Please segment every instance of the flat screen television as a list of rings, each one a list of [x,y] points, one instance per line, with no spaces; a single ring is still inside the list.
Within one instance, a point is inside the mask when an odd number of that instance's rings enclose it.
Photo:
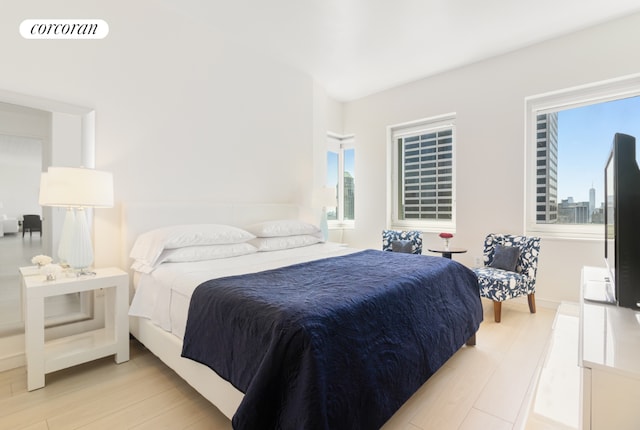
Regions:
[[[605,259],[610,279],[615,291],[615,299],[620,306],[637,310],[640,309],[640,170],[636,161],[636,142],[633,136],[617,133],[614,137],[611,151],[605,167]]]

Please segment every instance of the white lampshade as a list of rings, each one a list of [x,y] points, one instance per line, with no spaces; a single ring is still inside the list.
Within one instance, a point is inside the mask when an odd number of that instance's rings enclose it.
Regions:
[[[49,167],[48,172],[41,175],[41,181],[39,203],[43,206],[78,207],[112,207],[114,202],[113,187],[113,177],[111,173],[87,168],[55,167]]]
[[[336,190],[331,187],[324,187],[315,190],[312,197],[312,207],[318,207],[322,208],[329,207],[335,207],[337,204]]]
[[[112,173],[84,168],[56,167],[49,167],[47,172],[41,174],[39,202],[43,206],[55,206],[68,208],[58,249],[58,253],[61,260],[68,263],[75,269],[80,269],[82,273],[93,261],[93,252],[89,229],[84,208],[91,207],[112,207],[114,202],[113,187],[113,178]]]

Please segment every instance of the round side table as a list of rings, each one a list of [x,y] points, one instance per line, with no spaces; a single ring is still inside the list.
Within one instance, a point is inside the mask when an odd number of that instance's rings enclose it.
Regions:
[[[429,253],[430,252],[439,253],[445,258],[451,259],[453,254],[465,253],[469,250],[462,248],[451,247],[447,249],[443,248],[439,248],[433,247],[435,248],[428,248]]]

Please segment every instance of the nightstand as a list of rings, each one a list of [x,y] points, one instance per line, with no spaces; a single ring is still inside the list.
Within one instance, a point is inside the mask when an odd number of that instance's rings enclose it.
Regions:
[[[95,275],[85,275],[77,277],[59,277],[55,280],[47,281],[44,275],[40,275],[31,268],[21,268],[25,316],[25,349],[27,365],[27,387],[29,391],[44,387],[45,383],[45,374],[114,354],[116,363],[121,363],[129,360],[128,312],[129,296],[128,274],[117,268],[95,269]],[[49,297],[102,289],[104,293],[105,315],[105,328],[81,333],[45,342],[44,329],[44,298]]]

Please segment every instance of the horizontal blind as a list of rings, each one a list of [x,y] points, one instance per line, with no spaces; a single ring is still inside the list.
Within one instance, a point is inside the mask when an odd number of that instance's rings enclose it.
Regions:
[[[453,128],[447,128],[438,130],[399,137],[398,142],[402,157],[402,180],[403,204],[400,217],[407,220],[452,220],[453,214]]]

